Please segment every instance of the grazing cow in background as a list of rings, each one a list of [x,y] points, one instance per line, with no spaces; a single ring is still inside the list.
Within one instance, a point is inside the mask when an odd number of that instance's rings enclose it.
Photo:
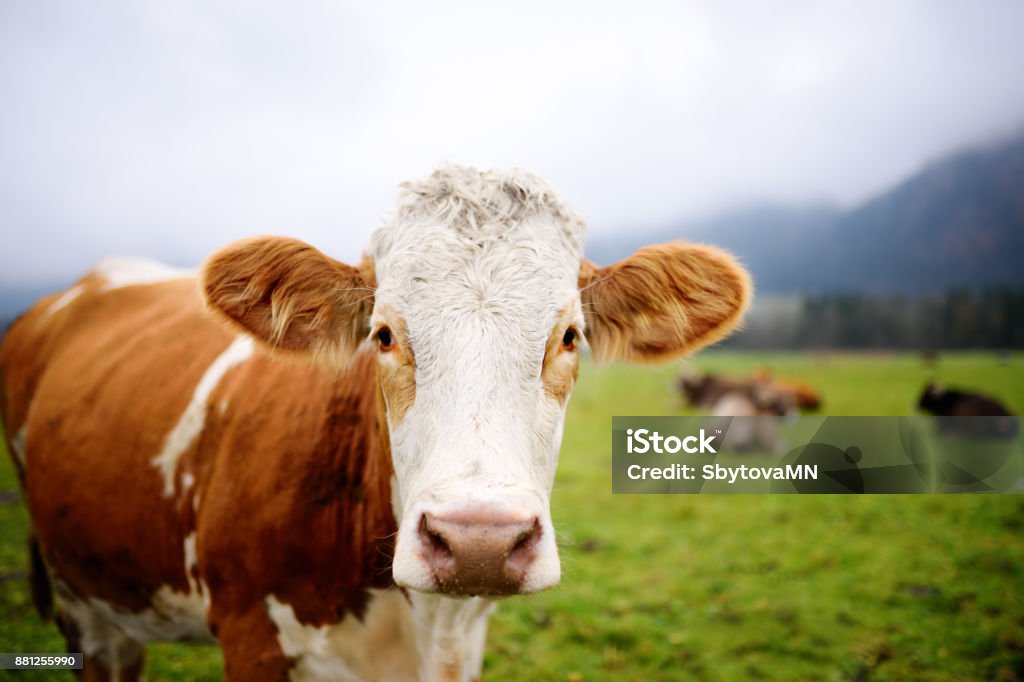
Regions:
[[[918,403],[918,408],[937,416],[953,416],[964,417],[987,416],[1011,416],[1010,412],[999,402],[995,399],[985,395],[961,390],[944,388],[934,383],[929,383],[924,389]]]
[[[761,368],[748,379],[731,378],[710,373],[702,375],[694,372],[685,372],[677,379],[676,386],[691,407],[711,408],[713,414],[718,414],[723,398],[727,396],[742,396],[752,406],[748,409],[781,415],[792,414],[796,408],[812,411],[821,407],[821,396],[808,384],[794,380],[773,377],[767,369]]]
[[[495,597],[536,592],[557,584],[561,572],[549,507],[567,403],[575,382],[579,347],[586,339],[598,360],[666,361],[722,338],[737,325],[751,295],[748,277],[729,255],[712,248],[678,243],[649,247],[607,268],[580,259],[584,225],[538,177],[451,167],[403,187],[395,217],[374,234],[368,257],[351,267],[291,238],[259,238],[233,244],[208,259],[198,276],[149,263],[104,263],[62,294],[46,297],[14,324],[0,349],[0,407],[31,518],[34,596],[43,612],[52,606],[69,648],[87,654],[83,680],[138,680],[147,640],[217,641],[228,680],[475,679],[481,671],[487,619]]]
[[[731,392],[743,391],[750,386],[748,382],[735,380],[710,373],[702,375],[694,372],[685,372],[677,379],[676,386],[677,390],[682,393],[690,407],[710,408],[717,404],[722,397]]]
[[[924,389],[918,401],[918,408],[940,418],[938,422],[940,431],[949,434],[961,434],[967,436],[1012,437],[1016,435],[1018,430],[1017,420],[1008,409],[995,399],[985,395],[961,390],[944,388],[934,383],[929,383]],[[1000,417],[1005,419],[955,419],[971,417]],[[941,419],[948,416],[953,419]]]
[[[786,448],[786,444],[779,436],[779,417],[797,415],[798,411],[795,399],[790,394],[776,390],[771,386],[752,384],[741,388],[726,391],[710,409],[709,414],[713,416],[744,417],[731,423],[723,443],[723,448],[739,451],[754,451],[768,453],[783,452]]]
[[[767,367],[761,367],[751,377],[751,382],[769,387],[773,392],[791,397],[796,407],[803,411],[815,411],[820,409],[822,403],[821,396],[815,388],[808,384],[798,380],[775,376]]]
[[[774,417],[793,416],[799,413],[795,399],[788,393],[776,391],[771,387],[754,385],[738,389],[727,390],[712,406],[708,414],[715,416],[767,416]]]

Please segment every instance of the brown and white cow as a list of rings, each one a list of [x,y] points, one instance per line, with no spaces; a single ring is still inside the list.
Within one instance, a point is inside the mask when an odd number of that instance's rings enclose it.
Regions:
[[[724,337],[737,324],[750,296],[749,278],[730,256],[713,248],[676,243],[646,248],[604,269],[580,259],[584,225],[539,178],[520,172],[483,172],[452,166],[402,188],[395,217],[374,235],[368,257],[353,267],[296,240],[270,237],[238,242],[211,256],[198,276],[140,261],[104,263],[64,293],[45,298],[13,325],[0,352],[3,421],[31,514],[34,594],[43,611],[52,606],[70,649],[87,653],[84,680],[137,680],[147,640],[216,641],[223,650],[226,680],[472,679],[480,676],[487,619],[496,597],[548,589],[559,581],[560,569],[549,504],[566,410],[584,337],[598,359],[667,360]]]

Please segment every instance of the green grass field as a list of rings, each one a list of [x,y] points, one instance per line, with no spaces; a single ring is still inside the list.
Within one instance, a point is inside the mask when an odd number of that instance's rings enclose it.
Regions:
[[[676,414],[682,410],[670,387],[679,365],[654,369],[619,366],[600,369],[584,365],[570,409],[552,511],[561,536],[563,581],[554,591],[501,603],[491,623],[485,668],[489,680],[1024,680],[1024,498],[1017,496],[611,496],[611,415]],[[917,395],[927,379],[982,389],[1004,401],[1017,414],[1024,412],[1024,355],[1014,355],[1002,364],[991,354],[947,354],[932,368],[913,355],[779,355],[714,352],[698,356],[692,363],[701,369],[746,375],[761,365],[816,385],[825,397],[824,413],[840,415],[913,415]],[[8,459],[0,456],[0,651],[63,651],[55,626],[41,623],[32,610],[24,577],[27,567],[24,543],[27,520]],[[150,647],[148,680],[220,680],[219,657],[214,648],[162,645]],[[7,674],[16,681],[54,679],[55,672]]]

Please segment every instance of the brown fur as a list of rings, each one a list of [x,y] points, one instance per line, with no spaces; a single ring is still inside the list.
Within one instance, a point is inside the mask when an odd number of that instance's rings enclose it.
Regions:
[[[568,349],[563,346],[562,342],[565,332],[571,325],[571,308],[565,308],[560,312],[558,320],[554,326],[547,342],[541,375],[545,393],[564,405],[568,400],[578,375],[578,353],[576,349],[583,339],[578,337],[572,350]]]
[[[689,353],[723,338],[738,325],[751,297],[752,286],[746,271],[727,253],[710,246],[670,243],[646,247],[620,262],[601,269],[585,261],[580,270],[580,287],[589,343],[597,360],[624,360],[638,362],[661,362]]]
[[[329,364],[344,367],[368,332],[367,323],[373,307],[373,287],[364,277],[373,268],[366,263],[353,267],[330,258],[313,247],[298,240],[280,237],[262,237],[235,242],[207,259],[201,271],[201,288],[211,308],[229,322],[277,349],[310,354]]]
[[[29,406],[24,397],[34,394],[36,387],[50,360],[59,349],[65,336],[73,331],[78,321],[77,316],[68,315],[66,309],[55,315],[47,315],[51,306],[63,295],[62,291],[40,299],[33,307],[14,322],[4,337],[0,353],[0,412],[3,416],[7,438],[12,438],[25,423]],[[94,275],[88,274],[75,283],[88,291],[97,289],[103,283]]]
[[[147,287],[132,287],[101,293],[99,282],[94,282],[69,306],[48,316],[45,306],[37,307],[9,332],[0,361],[12,385],[33,385],[33,392],[15,396],[13,414],[27,414],[26,502],[31,513],[41,553],[47,564],[75,593],[93,596],[133,611],[147,607],[151,593],[163,584],[182,591],[188,588],[179,549],[168,551],[133,542],[144,531],[136,525],[145,518],[147,536],[164,538],[173,547],[188,532],[163,497],[161,483],[151,462],[191,397],[192,390],[207,367],[228,343],[229,337],[217,327],[205,337],[196,333],[195,320],[202,320],[192,281],[180,280]],[[24,375],[37,365],[31,349],[36,344],[47,351],[45,370],[32,380]],[[116,513],[97,500],[133,506],[139,516]],[[113,428],[129,410],[134,429]],[[146,396],[145,388],[160,385],[160,398]],[[21,428],[5,415],[5,428]],[[153,353],[166,360],[154,368]],[[191,309],[180,304],[192,299]]]
[[[821,398],[819,393],[807,383],[792,379],[774,376],[768,368],[761,367],[751,375],[751,381],[768,386],[774,390],[790,396],[795,400],[798,407],[803,410],[818,410],[821,406]]]
[[[414,403],[416,392],[416,363],[409,339],[408,329],[403,317],[389,306],[381,305],[378,310],[391,331],[395,347],[385,352],[389,355],[379,365],[379,379],[392,425],[397,426]]]
[[[391,460],[376,374],[376,348],[354,354],[344,372],[310,363],[281,362],[260,346],[249,360],[226,373],[209,398],[204,429],[180,458],[172,498],[164,497],[162,476],[152,461],[184,411],[201,376],[232,339],[224,327],[205,314],[194,281],[186,279],[101,292],[101,280],[85,278],[86,289],[68,306],[48,316],[53,297],[44,300],[12,327],[0,351],[5,430],[13,434],[27,422],[26,499],[42,559],[72,594],[101,599],[126,612],[148,609],[154,592],[165,585],[180,593],[190,590],[184,567],[183,541],[190,532],[197,532],[198,576],[210,588],[209,626],[220,638],[230,679],[278,679],[288,668],[271,623],[253,620],[270,594],[291,606],[302,624],[324,625],[365,611],[368,589],[392,586],[390,565],[395,524],[390,503]],[[285,334],[316,328],[302,319],[284,326]],[[186,471],[196,478],[187,492],[181,480]],[[200,496],[198,514],[191,508],[195,494]],[[104,675],[97,666],[89,675]]]

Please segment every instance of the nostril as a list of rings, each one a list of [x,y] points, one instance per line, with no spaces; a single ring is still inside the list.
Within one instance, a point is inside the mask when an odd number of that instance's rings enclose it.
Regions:
[[[508,562],[511,566],[528,564],[533,560],[536,547],[540,540],[542,532],[541,526],[538,519],[535,518],[533,524],[522,530],[517,536],[508,556]]]
[[[531,526],[519,533],[514,542],[512,551],[523,548],[535,543],[539,536],[540,530],[539,524],[536,520]]]
[[[452,549],[441,531],[431,526],[431,518],[425,513],[421,518],[421,520],[418,531],[421,542],[429,553],[431,558],[435,561],[451,559],[453,555]]]

